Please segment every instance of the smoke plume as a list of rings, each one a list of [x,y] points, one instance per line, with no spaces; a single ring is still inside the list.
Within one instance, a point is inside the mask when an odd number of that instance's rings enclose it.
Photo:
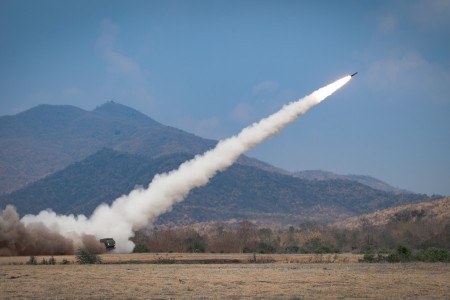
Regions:
[[[45,254],[49,255],[70,254],[74,252],[72,240],[64,237],[57,232],[51,230],[41,223],[34,223],[27,226],[20,222],[19,217],[14,207],[9,205],[0,213],[0,256],[23,255],[38,255]]]
[[[116,239],[117,252],[131,252],[135,245],[128,239],[134,236],[134,231],[141,229],[160,215],[170,210],[173,205],[183,200],[192,189],[206,184],[216,173],[224,170],[235,162],[241,154],[270,137],[278,133],[281,129],[333,93],[350,80],[352,76],[347,76],[321,88],[304,98],[286,105],[279,111],[243,129],[239,134],[218,142],[216,147],[181,164],[178,169],[165,173],[156,175],[146,189],[140,188],[131,191],[128,195],[124,195],[115,200],[111,205],[103,204],[97,207],[90,218],[83,215],[58,215],[48,210],[42,211],[37,215],[27,215],[22,218],[21,223],[28,228],[32,226],[42,226],[57,235],[72,240],[74,245],[83,245],[83,235],[92,235],[97,238],[110,237]]]
[[[74,254],[76,249],[80,247],[85,247],[96,253],[100,253],[105,252],[105,248],[94,235],[85,234],[83,233],[80,235],[81,243],[75,243],[71,238],[63,236],[62,234],[46,226],[40,222],[34,222],[26,225],[20,221],[15,208],[11,205],[7,205],[5,209],[0,212],[0,256],[47,255],[57,255]]]

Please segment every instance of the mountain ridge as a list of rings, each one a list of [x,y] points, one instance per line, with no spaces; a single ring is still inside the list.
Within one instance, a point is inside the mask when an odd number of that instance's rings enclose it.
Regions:
[[[218,141],[205,139],[176,128],[163,125],[149,117],[127,106],[110,101],[91,111],[86,111],[73,106],[41,105],[16,115],[0,117],[0,170],[4,176],[0,176],[0,205],[15,204],[21,214],[38,212],[43,209],[51,208],[59,213],[90,214],[101,202],[110,203],[119,196],[129,193],[136,185],[146,186],[157,173],[170,171],[186,160],[213,147]],[[330,222],[338,219],[397,205],[429,200],[427,195],[404,193],[400,195],[394,191],[383,191],[382,188],[393,188],[380,180],[369,178],[376,188],[367,184],[368,176],[348,177],[318,170],[315,175],[304,179],[305,173],[300,172],[294,174],[249,157],[242,156],[230,168],[214,177],[208,185],[191,191],[185,201],[173,207],[171,211],[161,216],[157,222],[184,224],[214,220],[243,219],[257,219],[269,222],[291,222],[296,223],[311,219],[322,222]],[[366,180],[364,184],[357,180]]]
[[[174,206],[172,210],[159,217],[158,222],[182,225],[210,221],[226,221],[232,219],[253,219],[266,222],[279,223],[291,222],[298,223],[313,220],[317,222],[328,222],[401,204],[418,202],[429,199],[426,195],[410,194],[400,196],[395,194],[373,189],[362,184],[346,180],[311,181],[273,172],[266,171],[256,167],[236,164],[213,177],[207,185],[192,190],[184,201]],[[105,148],[87,158],[13,193],[0,197],[0,205],[14,204],[21,215],[29,213],[35,214],[42,210],[50,208],[60,214],[79,214],[90,215],[97,206],[102,203],[111,204],[116,198],[128,193],[137,186],[147,187],[154,175],[175,169],[183,162],[193,157],[194,155],[179,153],[153,158],[136,154],[129,154]]]
[[[339,179],[346,180],[355,181],[360,183],[371,187],[375,189],[382,190],[388,192],[392,192],[397,194],[406,193],[413,193],[404,189],[400,189],[392,186],[385,182],[381,180],[368,175],[361,175],[351,174],[343,175],[334,173],[329,171],[317,170],[305,170],[303,171],[298,171],[293,173],[293,176],[304,179],[311,180],[322,180]]]

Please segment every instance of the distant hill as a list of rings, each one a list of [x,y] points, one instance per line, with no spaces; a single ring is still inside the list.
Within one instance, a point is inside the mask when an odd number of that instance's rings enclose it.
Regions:
[[[361,227],[361,222],[363,222],[367,225],[374,226],[383,226],[393,221],[402,222],[415,222],[419,219],[424,220],[443,221],[448,222],[450,219],[450,197],[438,199],[418,203],[402,205],[373,212],[355,217],[352,217],[338,221],[333,225],[340,228],[355,229]]]
[[[306,180],[245,165],[236,164],[214,177],[208,185],[191,191],[186,200],[174,206],[172,211],[161,216],[157,222],[181,225],[199,222],[222,221],[233,219],[242,220],[246,219],[279,223],[299,223],[309,220],[321,222],[329,222],[402,204],[419,202],[430,199],[425,195],[413,194],[399,195],[374,189],[362,184],[347,180]],[[109,149],[103,149],[81,161],[73,164],[22,189],[0,198],[0,207],[12,202],[17,207],[20,214],[36,213],[43,209],[51,208],[58,213],[90,214],[101,202],[110,203],[119,196],[129,193],[136,185],[147,186],[155,174],[171,170],[187,159],[191,158],[192,154],[176,153],[155,157],[119,152]]]
[[[293,173],[293,176],[303,179],[310,180],[338,180],[346,180],[355,181],[373,188],[384,191],[398,194],[405,193],[413,193],[409,191],[396,188],[390,185],[385,182],[370,176],[362,175],[341,175],[326,171],[318,170],[307,170]]]
[[[86,111],[73,106],[55,105],[40,105],[17,115],[0,117],[0,194],[9,193],[62,169],[89,156],[104,148],[109,148],[128,153],[156,157],[176,153],[198,154],[214,146],[216,141],[202,138],[175,128],[160,124],[149,117],[131,108],[111,101],[91,111]],[[262,162],[243,156],[238,162],[273,171],[282,171]]]

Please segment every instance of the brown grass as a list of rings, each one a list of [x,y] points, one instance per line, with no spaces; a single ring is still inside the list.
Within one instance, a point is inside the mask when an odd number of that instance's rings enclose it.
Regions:
[[[282,263],[281,256],[274,256],[279,263],[261,264],[118,264],[82,265],[1,265],[0,270],[0,298],[22,298],[49,299],[84,298],[97,299],[114,298],[118,299],[131,298],[159,299],[176,298],[269,298],[284,299],[301,298],[310,299],[325,298],[334,299],[342,297],[347,298],[448,298],[450,294],[450,264],[437,263],[433,264],[419,263],[395,264],[320,263]],[[210,258],[210,254],[200,255],[171,254],[171,257],[190,259]],[[104,261],[115,262],[125,257],[109,254],[104,256]],[[136,254],[139,259],[159,258],[154,254]],[[301,256],[288,256],[293,261]],[[227,255],[230,257],[241,258],[241,255]],[[63,260],[57,257],[58,262]]]

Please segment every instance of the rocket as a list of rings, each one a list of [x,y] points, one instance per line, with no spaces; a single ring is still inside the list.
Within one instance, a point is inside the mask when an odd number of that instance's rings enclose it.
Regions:
[[[352,77],[357,74],[359,73],[357,72],[354,73],[350,76]]]

